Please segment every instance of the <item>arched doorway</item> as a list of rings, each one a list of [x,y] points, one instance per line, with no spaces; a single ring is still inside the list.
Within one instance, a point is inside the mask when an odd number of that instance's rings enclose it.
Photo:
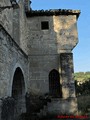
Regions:
[[[61,87],[60,82],[60,76],[58,71],[54,69],[49,73],[49,91],[51,96],[54,97],[62,97]]]
[[[15,100],[15,107],[14,112],[14,116],[17,120],[17,118],[21,113],[25,112],[25,88],[24,77],[21,69],[18,67],[15,72],[14,74],[12,88],[12,96]]]

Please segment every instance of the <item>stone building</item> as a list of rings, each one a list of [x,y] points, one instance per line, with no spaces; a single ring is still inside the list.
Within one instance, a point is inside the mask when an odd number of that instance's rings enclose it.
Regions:
[[[13,117],[17,119],[22,113],[26,113],[26,111],[30,112],[27,108],[26,102],[28,101],[28,107],[30,103],[29,99],[32,99],[32,93],[34,97],[35,95],[37,99],[43,96],[44,100],[46,95],[51,101],[45,106],[43,104],[44,108],[37,113],[37,115],[47,115],[73,114],[77,114],[77,101],[75,95],[75,89],[73,75],[73,56],[72,49],[77,45],[78,41],[77,22],[80,12],[79,10],[73,10],[59,9],[51,10],[53,9],[47,10],[32,10],[29,5],[31,1],[27,0],[18,0],[17,4],[12,7],[5,9],[4,10],[0,9],[0,120],[6,120],[5,116],[9,120],[13,120]],[[8,0],[0,0],[0,7],[5,6],[12,6],[11,2]],[[25,96],[27,92],[29,97],[28,96],[25,102]]]

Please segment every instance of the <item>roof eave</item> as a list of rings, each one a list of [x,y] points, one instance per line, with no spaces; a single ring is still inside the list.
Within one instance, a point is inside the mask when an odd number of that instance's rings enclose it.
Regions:
[[[69,10],[63,9],[51,9],[49,10],[36,10],[26,11],[26,16],[29,17],[42,16],[51,16],[56,15],[54,16],[63,15],[76,15],[77,17],[78,18],[80,14],[80,10],[73,10],[67,9]]]

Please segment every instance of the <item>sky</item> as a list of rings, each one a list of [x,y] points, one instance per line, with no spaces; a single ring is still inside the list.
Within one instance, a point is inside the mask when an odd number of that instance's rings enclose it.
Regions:
[[[80,10],[81,12],[80,16],[79,17],[77,22],[78,30],[78,36],[79,42],[77,46],[76,46],[72,52],[75,54],[73,54],[74,60],[74,72],[85,72],[90,71],[90,0],[32,0],[32,2],[31,6],[33,10],[37,10],[42,9],[46,10],[47,9],[67,9]]]

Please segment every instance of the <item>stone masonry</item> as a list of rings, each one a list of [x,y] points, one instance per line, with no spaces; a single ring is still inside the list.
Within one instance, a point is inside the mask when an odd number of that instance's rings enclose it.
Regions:
[[[31,102],[35,97],[35,95],[38,96],[34,103],[36,105],[38,102],[38,109],[40,109],[40,105],[39,100],[40,96],[44,96],[48,95],[52,103],[48,103],[46,107],[41,111],[45,113],[44,115],[48,115],[71,114],[77,114],[77,100],[75,94],[75,88],[73,76],[74,71],[73,68],[73,55],[72,51],[77,44],[78,43],[77,20],[79,16],[80,12],[79,10],[68,10],[64,9],[48,10],[32,10],[30,7],[31,1],[27,0],[18,0],[18,6],[13,8],[8,9],[0,10],[0,120],[5,120],[7,119],[2,117],[4,101],[8,101],[14,99],[15,108],[11,107],[13,112],[11,117],[8,112],[7,117],[8,120],[14,119],[17,120],[19,116],[23,113],[30,112],[33,108],[28,111],[26,107],[25,96],[27,93],[31,93],[34,97],[29,94],[28,100],[28,106],[34,106]],[[4,0],[0,0],[0,7],[5,6],[11,6],[10,1]],[[44,114],[37,113],[39,116]],[[12,106],[9,103],[8,106]]]

